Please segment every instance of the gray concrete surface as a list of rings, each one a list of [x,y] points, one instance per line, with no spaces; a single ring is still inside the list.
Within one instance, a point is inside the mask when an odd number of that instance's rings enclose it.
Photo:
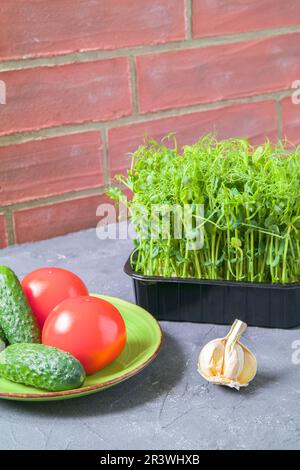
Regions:
[[[0,399],[0,449],[183,449],[300,449],[300,366],[292,363],[292,343],[300,338],[300,328],[287,331],[250,328],[245,333],[244,342],[257,355],[259,368],[257,377],[249,387],[238,392],[206,383],[198,374],[196,368],[198,353],[203,343],[226,334],[227,328],[222,326],[169,323],[164,322],[165,341],[161,352],[154,362],[140,374],[121,384],[97,394],[63,402],[39,403],[11,402]],[[72,270],[82,277],[91,291],[118,296],[133,302],[132,282],[122,272],[123,265],[131,248],[131,241],[98,241],[93,229],[46,241],[13,247],[0,251],[0,263],[9,265],[21,276],[33,269],[43,266],[61,266]]]

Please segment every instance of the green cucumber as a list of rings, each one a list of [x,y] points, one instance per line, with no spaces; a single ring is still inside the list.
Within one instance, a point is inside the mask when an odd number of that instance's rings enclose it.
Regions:
[[[75,389],[81,387],[85,379],[85,372],[80,362],[69,353],[52,347],[41,344],[32,344],[21,343],[8,346],[5,350],[0,353],[0,376],[11,381],[50,391],[61,391]]]
[[[35,317],[33,315],[30,307],[17,277],[11,269],[5,266],[0,266],[0,326],[8,343],[12,344],[17,343],[36,343],[40,342],[40,334]]]

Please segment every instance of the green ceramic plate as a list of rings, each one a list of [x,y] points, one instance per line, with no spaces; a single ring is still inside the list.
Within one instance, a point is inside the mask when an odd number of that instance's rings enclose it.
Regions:
[[[48,392],[28,386],[17,384],[7,380],[0,378],[0,398],[15,400],[38,401],[44,401],[59,400],[78,397],[94,393],[112,386],[127,379],[136,374],[144,368],[155,358],[159,351],[162,341],[162,332],[160,326],[153,316],[143,309],[133,304],[120,299],[108,296],[92,294],[100,298],[107,300],[117,307],[122,315],[126,324],[127,332],[127,342],[123,352],[115,361],[105,368],[95,374],[88,376],[85,382],[81,388],[63,392]]]

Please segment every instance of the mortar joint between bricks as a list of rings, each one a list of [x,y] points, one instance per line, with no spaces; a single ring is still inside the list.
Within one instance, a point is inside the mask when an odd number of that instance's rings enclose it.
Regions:
[[[93,131],[100,131],[114,127],[120,127],[124,125],[128,125],[148,122],[171,117],[177,117],[198,112],[203,112],[233,106],[240,104],[245,104],[264,101],[279,100],[291,96],[295,90],[291,89],[251,96],[232,99],[227,99],[209,103],[203,103],[187,106],[143,114],[132,115],[117,119],[108,121],[94,122],[89,122],[78,124],[68,124],[55,127],[50,127],[42,129],[36,131],[24,132],[0,136],[0,147],[5,146],[24,143],[35,140],[57,137],[79,133]]]
[[[112,50],[102,50],[74,52],[56,55],[51,57],[35,57],[13,59],[0,62],[0,72],[16,70],[21,70],[29,68],[45,67],[49,67],[102,60],[120,57],[136,56],[156,53],[176,51],[184,49],[200,48],[223,45],[273,37],[300,32],[300,25],[294,25],[281,28],[267,29],[241,33],[235,33],[217,36],[198,38],[191,37],[191,38],[159,44],[143,46],[138,45],[127,48]]]
[[[0,210],[4,213],[11,213],[18,210],[51,205],[52,204],[69,201],[79,198],[101,195],[105,194],[108,188],[108,185],[99,185],[99,186],[82,190],[72,191],[62,194],[44,197],[41,197],[13,203],[6,206]]]
[[[193,16],[192,9],[193,9],[192,0],[185,0],[185,21],[186,35],[186,39],[193,39],[192,22],[192,14]]]
[[[132,115],[135,116],[139,114],[138,98],[137,81],[136,60],[135,56],[131,55],[129,57],[130,77],[131,94],[132,106]]]
[[[7,241],[8,245],[14,245],[15,243],[15,233],[14,229],[13,212],[12,208],[9,206],[5,207],[1,207],[1,213],[3,213],[5,218],[6,226]]]
[[[102,142],[102,163],[103,171],[104,185],[109,185],[110,183],[109,165],[108,146],[108,132],[107,128],[102,128],[104,129],[100,129],[101,138]],[[101,156],[100,154],[100,158],[101,160]]]

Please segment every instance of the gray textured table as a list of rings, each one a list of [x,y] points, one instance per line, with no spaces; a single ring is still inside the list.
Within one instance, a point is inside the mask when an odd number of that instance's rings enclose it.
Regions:
[[[286,331],[248,328],[243,340],[257,356],[259,363],[259,372],[253,384],[240,392],[208,384],[197,373],[196,366],[199,349],[207,341],[226,334],[227,328],[222,326],[164,323],[165,341],[160,354],[152,364],[137,376],[110,389],[91,396],[62,402],[42,403],[11,402],[0,400],[0,449],[227,449],[300,449],[300,366],[292,363],[292,342],[300,339],[300,329]],[[71,269],[82,277],[91,291],[113,295],[132,301],[133,297],[131,282],[122,271],[123,264],[131,248],[131,241],[98,241],[94,229],[46,241],[13,247],[0,251],[0,263],[9,265],[21,276],[33,269],[43,266],[59,266]]]

